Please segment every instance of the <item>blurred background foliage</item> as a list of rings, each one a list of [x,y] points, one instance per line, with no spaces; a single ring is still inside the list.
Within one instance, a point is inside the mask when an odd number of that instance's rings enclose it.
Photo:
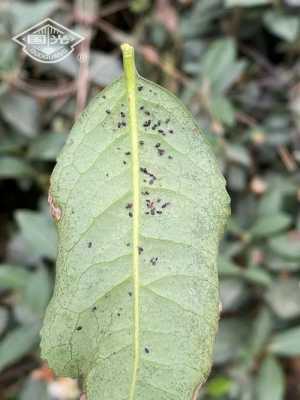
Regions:
[[[300,0],[149,0],[75,1],[53,0],[25,1],[1,0],[0,11],[0,263],[0,400],[75,400],[80,396],[74,381],[55,378],[39,358],[39,329],[53,286],[56,251],[56,232],[48,213],[47,196],[49,177],[58,154],[74,121],[92,95],[108,84],[121,73],[119,44],[124,41],[134,44],[137,50],[139,71],[148,78],[160,83],[179,96],[191,110],[213,146],[227,180],[232,202],[232,214],[221,250],[219,265],[222,311],[211,376],[201,392],[200,399],[267,400],[300,400],[300,173]],[[87,37],[74,54],[58,64],[41,64],[30,59],[10,38],[16,34],[49,16]]]

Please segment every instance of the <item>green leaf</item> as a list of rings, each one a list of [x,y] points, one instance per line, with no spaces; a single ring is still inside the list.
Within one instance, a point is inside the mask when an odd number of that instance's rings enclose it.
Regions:
[[[237,55],[236,44],[232,39],[221,39],[213,42],[205,54],[201,63],[203,77],[210,82],[214,93],[219,95],[231,86],[240,76],[246,65],[244,61],[236,62]],[[226,99],[223,99],[224,104]]]
[[[37,135],[39,129],[40,115],[38,104],[36,100],[32,97],[18,93],[14,94],[9,93],[1,98],[0,108],[0,112],[4,120],[10,124],[16,131],[21,133],[26,136],[33,137]]]
[[[300,300],[299,279],[286,279],[284,280],[279,280],[275,282],[266,294],[266,298],[270,306],[276,314],[278,316],[283,319],[287,319],[294,318],[300,316]]]
[[[14,27],[14,34],[20,33],[23,29],[28,28],[35,24],[39,23],[40,21],[48,16],[57,8],[57,2],[50,0],[44,0],[37,3],[29,4],[31,3],[25,3],[21,1],[15,1],[11,7],[10,11],[13,17]]]
[[[190,400],[197,385],[204,382],[210,370],[213,344],[219,317],[219,305],[216,264],[219,240],[228,214],[228,200],[223,179],[211,150],[192,117],[177,98],[161,87],[136,75],[131,46],[123,45],[125,75],[97,95],[72,130],[51,179],[50,199],[59,231],[59,246],[55,292],[47,311],[42,334],[42,355],[58,375],[84,376],[88,399],[173,400]]]
[[[35,139],[31,145],[29,150],[28,157],[32,159],[43,160],[48,161],[55,160],[57,156],[62,148],[64,144],[66,139],[66,135],[61,133],[46,133],[48,134],[42,135]]]
[[[51,282],[48,274],[46,269],[41,266],[32,276],[28,282],[25,288],[24,293],[24,303],[28,306],[35,316],[39,317],[43,317],[45,310],[50,298],[52,290]]]
[[[257,357],[264,348],[270,335],[272,331],[273,325],[273,320],[271,311],[266,307],[265,307],[260,310],[258,315],[255,320],[253,326],[251,339],[249,347],[250,353],[253,357]]]
[[[1,264],[0,267],[0,288],[13,289],[17,289],[24,288],[31,274],[26,270],[24,268],[15,266],[13,265]]]
[[[23,325],[23,326],[16,328],[8,333],[2,340],[0,344],[0,371],[12,364],[32,349],[34,345],[38,342],[40,325],[38,322],[33,324]]]
[[[1,307],[0,310],[0,334],[1,336],[6,329],[9,319],[9,313],[7,309],[3,307]]]
[[[248,336],[249,332],[249,325],[246,320],[242,319],[232,318],[227,318],[225,319],[221,319],[219,331],[217,336],[215,349],[214,354],[214,361],[217,365],[222,364],[240,357],[242,352],[243,347],[247,341]]]
[[[47,257],[53,259],[56,257],[57,253],[56,238],[56,233],[53,225],[49,217],[42,213],[26,210],[18,210],[16,213],[16,219],[20,228],[22,237],[23,237],[28,247],[30,248],[32,255],[42,258],[43,257]]]
[[[290,42],[295,41],[300,31],[300,21],[298,16],[286,15],[278,11],[270,11],[265,14],[264,20],[265,24],[269,29],[273,33],[283,39]]]
[[[285,331],[274,336],[269,347],[270,351],[275,354],[282,356],[289,356],[294,357],[300,355],[300,327],[296,327]]]
[[[215,119],[216,119],[229,126],[233,126],[235,122],[235,111],[231,102],[226,99],[226,97],[222,96],[213,96],[211,99],[210,106],[211,112]]]
[[[272,2],[272,0],[225,0],[226,7],[240,6],[243,7],[251,7],[264,5],[271,4]]]
[[[0,157],[0,179],[29,177],[33,175],[34,175],[34,171],[24,160],[13,157]]]
[[[210,380],[207,386],[207,393],[211,396],[215,398],[219,398],[224,395],[228,394],[232,386],[232,381],[229,379],[225,377],[220,376]]]
[[[291,223],[291,217],[283,213],[278,213],[278,214],[263,216],[257,220],[250,230],[250,234],[255,238],[269,237],[279,232],[288,228]]]
[[[50,395],[48,394],[47,383],[39,380],[32,379],[28,379],[28,380],[24,386],[20,396],[20,400],[50,400]]]
[[[285,383],[284,378],[284,373],[280,364],[273,356],[269,356],[264,360],[260,369],[257,381],[257,400],[284,400]]]
[[[267,287],[271,285],[272,284],[272,280],[271,276],[268,272],[264,270],[259,267],[251,267],[244,271],[242,275],[246,280],[257,285],[265,286]]]
[[[270,251],[279,256],[283,258],[291,261],[295,260],[300,261],[300,253],[299,238],[295,235],[296,236],[288,235],[281,235],[271,239],[269,242],[269,247]]]

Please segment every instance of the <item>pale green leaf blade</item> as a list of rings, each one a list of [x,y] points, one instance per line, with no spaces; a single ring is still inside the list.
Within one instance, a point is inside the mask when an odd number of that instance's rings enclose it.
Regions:
[[[58,375],[84,377],[88,400],[153,400],[190,400],[197,385],[204,382],[210,370],[213,346],[219,315],[219,305],[216,262],[219,242],[228,212],[228,196],[225,190],[225,183],[212,152],[190,114],[174,96],[162,88],[135,75],[134,69],[127,65],[131,72],[110,85],[93,100],[72,130],[51,179],[50,200],[52,212],[58,223],[59,245],[55,291],[47,311],[42,334],[42,355]]]

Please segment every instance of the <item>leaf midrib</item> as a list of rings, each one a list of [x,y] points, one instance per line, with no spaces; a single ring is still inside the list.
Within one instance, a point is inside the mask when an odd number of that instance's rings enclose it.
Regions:
[[[133,209],[132,228],[132,253],[133,251],[132,264],[133,292],[133,363],[132,378],[129,395],[129,400],[134,400],[140,360],[140,319],[139,312],[140,308],[139,299],[140,278],[139,273],[139,264],[140,210],[140,190],[139,173],[140,169],[139,148],[139,142],[138,119],[136,93],[137,95],[136,84],[136,72],[134,60],[134,51],[132,47],[126,44],[122,46],[125,79],[128,102],[128,122],[131,139],[132,175],[132,186],[133,198],[132,205]]]

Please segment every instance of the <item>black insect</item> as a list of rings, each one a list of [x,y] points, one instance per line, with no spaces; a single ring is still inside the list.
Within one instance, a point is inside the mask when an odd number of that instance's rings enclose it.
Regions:
[[[150,259],[150,263],[154,266],[156,265],[158,261],[158,257],[153,257]]]

